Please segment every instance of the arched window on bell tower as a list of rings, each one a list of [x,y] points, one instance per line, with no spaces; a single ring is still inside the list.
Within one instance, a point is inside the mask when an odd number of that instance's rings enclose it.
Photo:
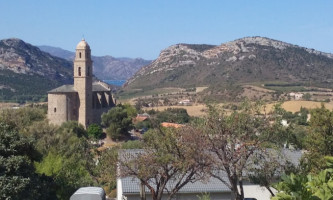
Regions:
[[[78,76],[81,76],[81,67],[78,67]]]
[[[81,56],[81,52],[79,52],[79,58],[81,58],[82,54]]]

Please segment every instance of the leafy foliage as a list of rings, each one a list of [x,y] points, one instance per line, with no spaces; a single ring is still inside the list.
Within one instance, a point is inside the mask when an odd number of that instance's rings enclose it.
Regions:
[[[106,131],[110,136],[113,139],[119,139],[125,137],[129,135],[128,132],[133,126],[132,122],[132,118],[128,115],[128,109],[124,106],[120,104],[117,105],[117,106],[111,109],[106,113],[103,113],[102,118],[102,124],[107,127],[108,127]]]
[[[213,105],[209,105],[209,113],[206,119],[203,129],[203,140],[206,140],[208,144],[207,149],[211,158],[213,170],[210,175],[216,178],[229,187],[236,199],[240,200],[244,198],[243,181],[243,172],[246,168],[250,157],[255,154],[259,154],[264,155],[263,152],[266,149],[265,144],[272,140],[275,132],[274,127],[269,123],[270,119],[260,114],[261,105],[260,103],[252,105],[248,102],[244,102],[241,110],[227,115],[222,108]],[[221,171],[227,174],[227,181],[225,178]]]
[[[39,108],[27,107],[23,107],[25,108],[15,109],[6,109],[1,111],[0,120],[1,121],[5,123],[19,131],[22,132],[35,121],[43,121],[46,117],[45,113],[46,114],[45,110]]]
[[[182,124],[187,123],[190,121],[190,117],[188,114],[186,109],[180,108],[167,108],[166,110],[159,112],[156,114],[156,118],[159,123],[166,122],[177,123]]]
[[[94,173],[93,167],[94,163],[89,144],[86,138],[87,134],[83,127],[76,122],[70,121],[65,123],[60,127],[54,131],[50,132],[49,135],[40,135],[37,143],[44,155],[41,162],[35,162],[36,170],[39,174],[44,174],[53,178],[55,182],[57,195],[58,199],[69,199],[69,198],[77,188],[83,185],[93,185],[94,181],[92,177]]]
[[[103,130],[102,129],[99,125],[95,124],[91,124],[87,129],[88,136],[96,139],[100,139],[101,138],[103,134]]]
[[[292,173],[288,176],[283,176],[282,181],[276,184],[275,187],[278,191],[277,195],[271,199],[274,200],[315,200],[319,199],[324,200],[333,200],[333,157],[326,157],[325,160],[327,161],[326,165],[326,169],[322,170],[318,173],[314,174],[302,175],[296,175]]]
[[[123,143],[122,144],[122,149],[141,149],[143,148],[143,144],[142,141],[138,140],[131,141],[131,140]]]
[[[190,182],[194,182],[202,179],[205,175],[206,165],[202,164],[206,158],[203,153],[204,151],[203,147],[205,143],[201,141],[201,138],[196,129],[189,127],[182,129],[159,129],[149,130],[146,134],[145,132],[143,143],[144,151],[140,151],[135,157],[130,153],[125,151],[121,153],[120,158],[121,176],[135,176],[140,180],[141,184],[148,188],[154,200],[161,200],[163,192],[167,189],[169,198],[170,199],[185,185]],[[167,184],[171,182],[173,184]]]
[[[0,192],[0,199],[54,199],[54,194],[51,187],[52,180],[51,180],[44,176],[38,176],[35,172],[32,162],[38,159],[36,151],[33,144],[33,140],[24,137],[19,135],[18,132],[9,126],[1,122],[0,125]]]
[[[333,111],[330,111],[323,106],[320,108],[318,108],[311,111],[311,118],[309,124],[310,124],[309,129],[308,136],[306,140],[306,147],[309,152],[305,157],[307,167],[314,172],[318,171],[318,169],[322,169],[325,164],[324,156],[333,156]]]

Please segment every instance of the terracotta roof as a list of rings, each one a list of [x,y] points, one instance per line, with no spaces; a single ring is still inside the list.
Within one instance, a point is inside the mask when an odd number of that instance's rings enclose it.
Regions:
[[[140,122],[145,120],[149,117],[143,116],[137,116],[135,119],[136,122]]]
[[[164,122],[160,124],[162,125],[160,126],[165,127],[170,127],[179,128],[184,126],[185,125],[174,123]]]

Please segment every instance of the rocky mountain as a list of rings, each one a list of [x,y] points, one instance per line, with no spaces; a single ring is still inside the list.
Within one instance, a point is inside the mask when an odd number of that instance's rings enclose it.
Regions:
[[[94,75],[98,78],[104,80],[126,80],[133,76],[136,72],[144,66],[150,64],[151,62],[150,60],[146,60],[139,58],[131,59],[133,58],[115,58],[111,56],[92,56],[94,68]],[[70,51],[64,50],[63,49],[49,46],[38,46],[41,50],[49,53],[52,55],[60,57],[71,61],[74,59],[75,53]]]
[[[206,86],[214,88],[228,84],[267,83],[288,83],[309,84],[316,86],[333,87],[333,55],[306,48],[267,38],[261,37],[247,37],[216,46],[212,45],[177,44],[169,47],[161,52],[158,58],[148,65],[139,70],[126,84],[126,89],[146,89],[168,87],[183,87]]]
[[[58,57],[71,61],[73,61],[75,57],[75,53],[71,51],[65,50],[61,48],[55,47],[44,45],[40,46],[37,46],[39,49],[52,55]]]
[[[51,89],[60,85],[68,83],[72,83],[72,63],[67,60],[52,56],[48,53],[42,51],[38,48],[19,39],[14,38],[1,40],[0,41],[0,100],[35,100],[35,101],[46,96],[46,92]]]

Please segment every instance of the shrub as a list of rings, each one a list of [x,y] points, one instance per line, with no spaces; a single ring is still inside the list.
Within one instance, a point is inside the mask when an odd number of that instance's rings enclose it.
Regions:
[[[97,139],[101,138],[103,134],[103,130],[102,129],[99,125],[95,124],[91,124],[87,129],[88,136],[93,138]]]

